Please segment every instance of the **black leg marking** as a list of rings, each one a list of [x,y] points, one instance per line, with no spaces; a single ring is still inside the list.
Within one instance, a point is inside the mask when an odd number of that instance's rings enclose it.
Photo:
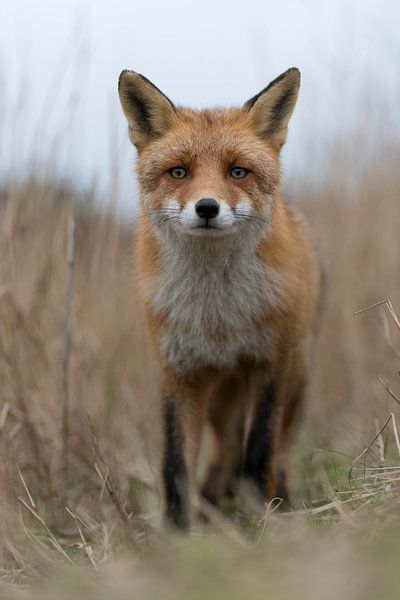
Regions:
[[[183,448],[183,436],[180,424],[177,415],[176,407],[173,400],[167,400],[165,404],[164,417],[165,447],[163,461],[163,470],[162,470],[166,504],[166,516],[169,522],[174,525],[183,529],[187,528],[189,524],[188,479],[187,471],[184,459]]]
[[[273,380],[265,387],[259,400],[256,406],[246,448],[243,472],[245,478],[251,480],[265,499],[267,492],[267,476],[268,464],[271,458],[273,443],[274,425],[274,419],[273,419],[276,402],[276,390]]]

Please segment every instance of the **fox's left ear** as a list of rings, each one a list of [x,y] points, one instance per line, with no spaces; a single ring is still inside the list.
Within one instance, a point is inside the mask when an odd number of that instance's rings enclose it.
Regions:
[[[246,113],[250,125],[261,138],[269,141],[279,149],[286,142],[287,129],[288,123],[295,106],[298,94],[300,83],[300,71],[296,68],[290,68],[273,81],[264,89],[245,103],[243,107]]]

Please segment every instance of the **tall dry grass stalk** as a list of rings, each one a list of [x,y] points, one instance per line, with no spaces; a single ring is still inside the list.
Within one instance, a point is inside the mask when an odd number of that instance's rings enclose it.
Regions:
[[[62,371],[63,410],[63,457],[62,459],[64,481],[67,485],[69,456],[68,455],[69,435],[69,407],[70,403],[69,392],[69,372],[70,358],[71,336],[71,316],[73,296],[73,281],[75,257],[75,215],[71,214],[68,219],[67,248],[67,278],[65,304],[64,335],[64,341]]]

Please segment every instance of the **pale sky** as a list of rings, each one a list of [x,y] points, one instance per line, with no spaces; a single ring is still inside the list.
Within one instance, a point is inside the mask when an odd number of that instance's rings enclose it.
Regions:
[[[81,187],[87,187],[95,179],[103,190],[115,179],[119,182],[118,193],[122,206],[128,207],[135,191],[132,170],[135,153],[128,145],[126,127],[117,96],[117,80],[121,69],[130,68],[145,74],[176,103],[196,107],[241,104],[288,67],[297,66],[303,74],[300,99],[290,126],[288,143],[284,150],[284,172],[292,177],[299,176],[312,164],[316,177],[336,136],[367,129],[380,136],[399,136],[400,76],[400,2],[387,0],[205,0],[194,2],[187,0],[0,0],[0,176],[21,173],[33,160],[45,166],[47,174],[73,179]]]

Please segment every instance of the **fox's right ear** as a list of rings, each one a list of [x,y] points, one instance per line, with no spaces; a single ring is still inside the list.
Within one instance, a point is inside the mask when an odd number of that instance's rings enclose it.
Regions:
[[[139,149],[149,141],[162,135],[166,132],[177,118],[177,114],[173,103],[153,84],[148,79],[142,75],[133,71],[125,70],[120,74],[118,89],[120,99],[124,113],[128,121],[130,138],[133,144]]]

